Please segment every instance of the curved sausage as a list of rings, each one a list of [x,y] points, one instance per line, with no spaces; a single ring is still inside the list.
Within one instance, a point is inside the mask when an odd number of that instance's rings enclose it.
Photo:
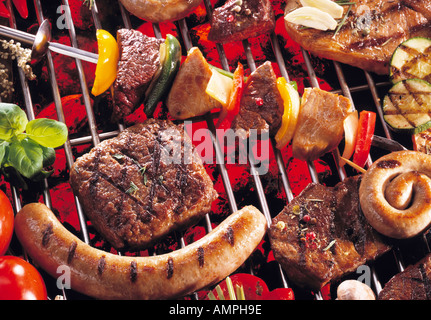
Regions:
[[[163,255],[139,257],[115,255],[90,246],[66,230],[50,209],[41,203],[30,203],[23,207],[16,216],[15,233],[28,254],[37,264],[54,277],[60,276],[56,269],[60,266],[68,266],[70,270],[70,282],[72,289],[92,297],[100,299],[168,299],[182,296],[220,281],[237,269],[252,253],[263,238],[267,229],[266,220],[261,212],[253,206],[247,206],[229,216],[217,227],[201,239],[181,249]]]
[[[418,234],[430,225],[431,221],[431,156],[420,152],[412,151],[401,151],[391,153],[382,157],[373,163],[364,175],[359,190],[360,202],[363,213],[371,225],[378,231],[386,236],[398,239],[410,238]]]
[[[155,23],[167,21],[174,21],[182,19],[192,12],[202,1],[202,0],[153,0],[120,0],[127,11],[144,20]]]

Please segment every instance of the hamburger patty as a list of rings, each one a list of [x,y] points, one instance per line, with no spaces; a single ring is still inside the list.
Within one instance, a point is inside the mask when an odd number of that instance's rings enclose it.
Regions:
[[[200,158],[183,128],[175,125],[169,121],[150,119],[126,129],[115,138],[103,141],[86,154],[77,159],[71,170],[70,183],[74,192],[78,197],[86,214],[98,232],[117,249],[142,249],[174,230],[190,226],[210,211],[212,203],[218,196]]]

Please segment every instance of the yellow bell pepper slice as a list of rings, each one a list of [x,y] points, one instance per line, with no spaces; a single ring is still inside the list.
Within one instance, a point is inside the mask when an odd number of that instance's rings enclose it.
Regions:
[[[115,80],[117,75],[117,69],[119,58],[119,50],[118,45],[115,38],[107,31],[99,28],[96,32],[96,36],[98,44],[98,60],[95,73],[95,78],[91,93],[95,96],[97,96],[103,93],[108,90]]]
[[[284,102],[284,110],[282,118],[282,123],[278,131],[275,136],[276,146],[278,149],[282,149],[290,142],[293,137],[295,131],[300,108],[300,97],[298,91],[289,83],[288,83],[284,77],[278,77],[276,83],[277,87],[282,98]]]

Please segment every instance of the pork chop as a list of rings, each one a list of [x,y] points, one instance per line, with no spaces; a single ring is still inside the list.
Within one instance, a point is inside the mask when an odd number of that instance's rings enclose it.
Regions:
[[[122,131],[117,137],[101,142],[88,153],[77,159],[70,172],[70,184],[81,203],[85,212],[98,232],[117,249],[142,249],[174,230],[184,228],[196,222],[211,210],[211,204],[218,196],[200,158],[183,128],[175,125],[169,121],[150,119]]]
[[[291,38],[309,52],[320,57],[337,61],[380,74],[388,74],[390,58],[398,45],[409,38],[417,36],[431,37],[431,0],[422,1],[416,0],[358,0],[352,5],[344,5],[344,12],[348,14],[346,21],[338,32],[332,31],[322,31],[315,29],[303,27],[286,21],[285,25],[287,32]],[[301,6],[300,0],[288,0],[285,9],[286,14]]]

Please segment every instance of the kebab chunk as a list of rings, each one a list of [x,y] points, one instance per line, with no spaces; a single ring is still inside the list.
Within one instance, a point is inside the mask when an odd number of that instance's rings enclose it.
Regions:
[[[235,131],[239,130],[243,130],[245,138],[249,136],[250,130],[257,130],[259,134],[265,131],[269,131],[270,136],[274,136],[280,127],[284,109],[283,106],[283,100],[277,88],[276,81],[276,76],[270,61],[267,61],[249,75],[240,103],[240,110],[232,122],[232,127]]]
[[[186,58],[181,65],[172,85],[171,89],[167,98],[166,104],[170,113],[173,118],[182,120],[188,118],[205,114],[213,109],[222,107],[221,103],[206,93],[206,88],[212,76],[212,72],[209,65],[198,47],[194,47],[189,50]]]
[[[187,227],[195,223],[211,210],[211,204],[218,196],[200,158],[183,128],[168,121],[150,119],[122,131],[117,137],[101,142],[88,153],[77,159],[71,170],[70,182],[74,192],[78,197],[85,212],[98,232],[117,249],[142,249],[174,230]]]
[[[136,30],[130,29],[119,29],[117,32],[117,41],[119,48],[120,55],[118,65],[117,77],[113,85],[114,93],[113,121],[117,121],[131,114],[142,102],[145,93],[151,82],[155,77],[161,64],[160,59],[160,46],[165,40],[152,37],[149,37]]]
[[[321,184],[311,183],[280,212],[273,220],[269,232],[269,237],[275,258],[286,272],[289,280],[302,287],[314,290],[318,290],[326,284],[332,281],[339,280],[342,276],[355,271],[357,267],[375,259],[390,249],[388,242],[369,225],[360,209],[359,198],[359,187],[361,175],[347,178],[333,187],[328,187]]]
[[[275,21],[274,12],[270,0],[229,0],[222,6],[214,9],[210,22],[211,26],[208,36],[209,41],[221,43],[226,43],[251,38],[272,31],[275,27]]]
[[[294,157],[301,160],[313,161],[336,148],[342,140],[344,131],[344,120],[352,110],[351,102],[348,98],[322,90],[318,88],[305,88],[302,98],[299,116],[295,133],[292,142],[292,152]]]
[[[407,39],[418,36],[431,37],[431,1],[407,0],[358,0],[352,5],[344,5],[344,15],[346,15],[346,21],[338,32],[332,31],[323,31],[311,28],[304,28],[300,25],[294,24],[286,21],[285,25],[287,32],[292,39],[314,55],[348,64],[379,74],[388,74],[390,58],[397,46]],[[301,6],[300,0],[288,0],[285,9],[286,14]]]
[[[416,264],[408,266],[404,271],[393,276],[385,285],[378,295],[378,300],[431,300],[431,254],[429,254],[418,262]]]

